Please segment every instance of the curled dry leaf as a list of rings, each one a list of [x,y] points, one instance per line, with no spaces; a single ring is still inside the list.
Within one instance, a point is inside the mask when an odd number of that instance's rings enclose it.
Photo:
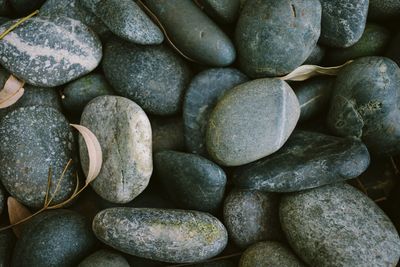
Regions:
[[[12,197],[8,197],[7,202],[9,218],[11,225],[13,225],[30,217],[31,217],[32,213],[23,205],[14,198]],[[15,225],[12,229],[17,237],[21,236],[20,235],[21,230],[19,225]]]
[[[98,175],[101,169],[102,163],[102,152],[100,144],[96,136],[87,128],[83,126],[74,124],[71,124],[71,126],[78,130],[82,136],[85,142],[87,148],[89,159],[89,168],[86,173],[87,174],[86,181],[85,183],[88,184],[95,179]]]
[[[329,67],[323,67],[315,65],[303,65],[297,68],[293,71],[285,76],[278,78],[281,80],[299,81],[303,81],[315,76],[320,75],[337,75],[340,70],[347,65],[353,62],[352,60],[351,60],[339,66]]]
[[[11,74],[10,76],[5,83],[3,88],[0,92],[0,109],[2,108],[6,108],[12,105],[18,101],[22,96],[24,93],[24,82],[19,80]]]

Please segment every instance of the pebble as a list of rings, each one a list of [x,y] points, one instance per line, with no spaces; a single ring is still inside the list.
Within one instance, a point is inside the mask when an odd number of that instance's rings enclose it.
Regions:
[[[210,116],[207,128],[206,141],[207,148],[210,155],[216,162],[226,166],[237,166],[249,163],[269,155],[275,152],[284,144],[295,127],[300,114],[300,107],[296,96],[291,88],[286,82],[276,79],[265,78],[251,81],[237,86],[224,95],[217,104]]]
[[[300,131],[295,131],[289,139],[282,149],[270,156],[248,165],[235,172],[233,181],[235,185],[241,188],[262,190],[273,192],[291,192],[303,190],[354,178],[358,176],[366,170],[370,162],[370,157],[366,146],[359,140],[352,138],[345,138],[330,136],[316,132]]]
[[[109,266],[118,267],[130,267],[129,263],[128,262],[123,256],[118,253],[109,250],[103,249],[101,249],[92,254],[86,258],[80,263],[79,263],[78,267],[111,267]]]
[[[114,203],[126,203],[132,200],[142,192],[147,187],[153,169],[152,156],[152,136],[150,123],[144,111],[136,104],[132,101],[126,98],[117,96],[100,96],[91,101],[85,108],[82,114],[81,121],[81,125],[88,127],[96,136],[100,143],[103,154],[103,163],[101,171],[98,176],[91,184],[94,190],[103,198]],[[89,159],[87,154],[85,142],[80,137],[80,156],[84,172],[88,170]]]
[[[34,17],[5,36],[0,43],[0,49],[3,53],[0,57],[0,64],[10,72],[28,83],[35,86],[52,87],[62,85],[83,75],[91,71],[96,68],[100,61],[102,56],[102,48],[101,43],[95,34],[86,26],[80,22],[66,17],[49,18],[45,17]],[[16,20],[0,25],[0,32],[2,32],[16,22]]]
[[[20,237],[16,243],[12,257],[12,267],[39,266],[43,267],[50,266],[64,267],[75,266],[86,256],[90,253],[96,244],[95,238],[90,229],[90,223],[83,216],[72,211],[60,209],[62,210],[46,211],[29,220],[29,222],[23,225],[23,229]]]
[[[369,0],[320,0],[322,6],[321,37],[320,42],[325,45],[329,46],[345,48],[354,45],[361,37],[365,28],[367,17]]]
[[[236,27],[235,37],[241,71],[242,70],[251,77],[271,77],[282,76],[292,71],[303,63],[309,57],[315,46],[320,35],[321,6],[318,0],[283,1],[265,0],[267,1],[248,0],[245,4],[238,20]]]
[[[282,236],[280,227],[278,210],[279,208],[279,198],[277,194],[257,191],[243,190],[234,189],[230,192],[225,199],[223,212],[224,222],[229,234],[229,236],[238,247],[245,248],[259,241],[268,240],[280,240]]]
[[[321,64],[321,63],[324,58],[326,54],[326,49],[322,46],[317,44],[314,48],[311,53],[303,64],[304,65],[317,65]]]
[[[236,57],[236,53],[234,45],[225,33],[205,14],[199,9],[193,1],[169,0],[144,0],[145,3],[157,17],[167,32],[171,40],[178,49],[190,58],[207,65],[216,66],[226,66],[232,64]]]
[[[104,210],[96,215],[93,221],[93,230],[98,239],[110,246],[116,249],[129,254],[150,259],[173,263],[185,263],[201,261],[212,257],[220,253],[225,247],[228,239],[226,229],[220,221],[207,213],[195,211],[154,209],[140,208],[113,208]]]
[[[369,7],[368,18],[377,20],[381,20],[394,19],[399,17],[400,15],[400,2],[397,0],[369,0]]]
[[[25,16],[36,10],[40,8],[40,6],[46,1],[44,0],[8,0],[10,4],[16,13],[20,16]]]
[[[185,145],[183,129],[183,122],[181,117],[151,116],[150,121],[152,129],[152,146],[153,152],[168,150],[185,151]]]
[[[396,266],[400,256],[400,240],[397,232],[390,220],[374,202],[356,189],[346,184],[337,184],[306,191],[290,194],[283,197],[280,206],[280,215],[282,227],[292,248],[305,262],[311,266]]]
[[[328,125],[334,134],[342,136],[354,136],[362,139],[371,153],[378,154],[394,155],[400,153],[400,143],[398,142],[400,135],[400,122],[399,102],[398,98],[400,94],[400,70],[397,64],[388,58],[380,57],[365,57],[356,60],[351,64],[341,70],[336,79],[332,97],[330,110],[327,121]]]
[[[161,183],[171,199],[181,208],[210,212],[215,212],[219,207],[223,200],[227,178],[223,170],[216,164],[200,156],[192,154],[173,151],[161,151],[154,155],[155,172]]]
[[[201,3],[204,7],[204,11],[211,17],[220,22],[224,24],[231,24],[235,22],[239,14],[240,0],[205,0],[201,1]]]
[[[0,232],[0,267],[6,267],[10,266],[10,263],[11,257],[15,243],[16,239],[11,229],[9,229]]]
[[[186,148],[192,153],[203,155],[207,155],[206,144],[206,127],[211,113],[218,101],[227,91],[240,84],[248,81],[248,78],[242,73],[236,69],[230,68],[211,68],[203,71],[196,75],[191,81],[184,97],[183,109],[184,132]]]
[[[283,244],[277,242],[267,241],[265,242],[260,242],[256,244],[245,250],[240,259],[239,267],[264,267],[268,266],[279,267],[306,267],[296,256],[291,250],[290,248]]]
[[[48,173],[50,167],[52,172],[52,183],[50,193],[54,192],[58,180],[67,163],[71,159],[75,159],[74,151],[75,147],[72,131],[65,117],[58,111],[52,108],[31,106],[19,108],[9,113],[0,120],[0,174],[1,180],[7,191],[25,205],[35,208],[42,207],[46,192],[48,180]],[[68,198],[74,192],[76,180],[74,174],[74,164],[67,171],[61,183],[58,192],[54,198],[53,204],[59,203]]]
[[[185,87],[189,84],[190,75],[190,71],[184,60],[165,46],[141,46],[130,43],[119,41],[111,41],[105,46],[104,59],[102,65],[105,76],[118,94],[131,99],[139,105],[147,112],[158,115],[171,115],[176,113],[180,110]]]

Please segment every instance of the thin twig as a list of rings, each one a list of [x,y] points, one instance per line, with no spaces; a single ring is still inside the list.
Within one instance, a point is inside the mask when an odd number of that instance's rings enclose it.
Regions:
[[[39,10],[36,10],[27,16],[23,18],[22,18],[14,24],[9,28],[2,33],[0,35],[0,41],[3,38],[12,31],[24,22],[31,18],[39,13]]]
[[[48,178],[46,192],[44,204],[43,208],[44,206],[45,208],[47,204],[48,206],[48,198],[50,193],[51,183],[52,175],[52,171],[51,167],[49,167]]]
[[[65,175],[65,174],[72,162],[72,159],[70,159],[66,165],[61,175],[59,180],[58,181],[55,189],[51,195],[51,197],[48,202],[46,206],[49,207],[54,198],[58,192],[60,188],[61,184],[62,181]]]

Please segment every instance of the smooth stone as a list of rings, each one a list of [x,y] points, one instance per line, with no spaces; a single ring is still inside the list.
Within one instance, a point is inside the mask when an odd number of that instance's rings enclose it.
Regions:
[[[135,103],[127,98],[116,96],[100,96],[91,101],[85,108],[81,117],[81,125],[88,127],[96,136],[101,146],[103,154],[103,163],[102,168],[98,176],[91,184],[92,188],[103,198],[114,203],[126,203],[132,200],[142,192],[147,187],[153,169],[152,156],[152,138],[150,122],[142,109]],[[89,161],[85,144],[81,137],[79,141],[81,162],[85,173],[88,171]]]
[[[372,153],[379,154],[393,155],[400,152],[400,144],[398,141],[400,137],[400,114],[399,110],[400,82],[400,70],[397,64],[388,58],[380,57],[365,57],[356,60],[351,64],[341,70],[336,79],[332,96],[330,109],[327,121],[328,125],[334,134],[342,136],[354,136],[362,139]]]
[[[388,217],[373,201],[356,189],[346,184],[338,184],[318,188],[310,190],[286,195],[282,198],[280,208],[280,216],[282,227],[291,246],[294,250],[305,262],[311,266],[396,266],[400,256],[400,241],[397,231]]]
[[[251,77],[274,77],[284,75],[292,71],[303,63],[309,57],[315,46],[320,35],[321,6],[318,0],[279,1],[271,0],[260,1],[256,0],[247,0],[241,12],[237,23],[235,35],[236,45],[238,52],[238,57],[241,70]]]
[[[264,267],[268,266],[279,267],[306,267],[296,256],[291,250],[290,248],[283,244],[277,242],[267,241],[265,242],[260,242],[256,244],[245,250],[240,259],[239,267]]]
[[[10,262],[16,239],[11,229],[9,229],[0,232],[0,267],[6,267],[10,266]]]
[[[90,72],[98,66],[102,56],[102,48],[101,43],[97,36],[86,26],[79,21],[64,17],[34,17],[5,36],[0,43],[0,49],[3,53],[0,57],[0,64],[10,72],[28,83],[35,86],[52,87],[62,85],[83,75]],[[0,32],[2,32],[16,22],[16,20],[0,25]]]
[[[365,28],[367,17],[369,0],[320,0],[322,7],[321,34],[320,42],[328,46],[337,47],[348,47],[354,45],[361,37]]]
[[[36,10],[40,8],[40,6],[46,1],[44,0],[8,0],[10,4],[16,13],[20,16],[25,16]]]
[[[169,196],[180,208],[211,212],[215,212],[220,206],[223,200],[227,178],[223,170],[216,164],[200,156],[192,154],[173,151],[162,151],[154,154],[154,164],[155,172]]]
[[[66,85],[62,91],[63,96],[62,101],[63,106],[69,113],[76,114],[80,114],[83,110],[86,105],[93,99],[99,96],[108,95],[114,95],[113,89],[108,83],[102,74],[91,73],[76,80]]]
[[[12,258],[12,267],[37,266],[45,267],[50,266],[64,267],[75,266],[95,248],[96,240],[90,228],[90,224],[85,217],[69,210],[56,210],[54,211],[46,211],[29,220],[29,222],[23,225],[23,230],[20,237],[17,241]]]
[[[390,58],[397,63],[398,66],[400,66],[400,32],[398,32],[391,41],[386,51],[386,56]]]
[[[265,78],[251,81],[240,85],[228,91],[218,103],[211,114],[207,128],[206,139],[207,150],[212,158],[217,162],[226,166],[237,166],[249,163],[269,155],[277,151],[286,141],[295,127],[300,114],[300,107],[297,98],[295,94],[288,84],[282,80]]]
[[[79,263],[78,267],[111,267],[109,266],[118,267],[130,267],[130,266],[128,262],[121,254],[108,250],[103,249],[98,251],[97,251],[84,259],[81,263]]]
[[[321,63],[324,58],[326,54],[326,49],[322,46],[317,44],[314,48],[311,53],[303,64],[304,65],[318,65]]]
[[[345,48],[338,48],[329,50],[327,54],[326,61],[331,65],[340,65],[350,60],[362,57],[371,56],[378,56],[383,55],[389,43],[391,35],[390,31],[386,29],[386,28],[376,24],[368,23],[360,39],[353,45],[349,47]]]
[[[55,190],[61,174],[70,159],[75,159],[75,143],[73,138],[73,134],[68,122],[60,112],[52,108],[31,106],[33,107],[21,107],[9,113],[0,120],[0,176],[3,184],[7,191],[25,205],[30,207],[37,208],[42,207],[45,198],[48,180],[49,169],[51,168],[52,176],[52,182],[50,192],[52,195]],[[54,198],[52,204],[60,203],[71,195],[75,188],[76,181],[73,164],[66,172],[55,197]]]
[[[328,108],[329,106],[334,82],[333,78],[322,77],[319,77],[307,80],[294,87],[294,91],[298,99],[300,106],[301,111],[300,114],[299,122],[303,122],[315,117]]]
[[[202,0],[201,3],[204,7],[204,11],[213,18],[220,22],[224,24],[230,24],[235,22],[239,14],[240,2],[240,0]]]
[[[216,66],[227,66],[234,62],[236,55],[235,47],[227,35],[205,14],[199,9],[193,1],[169,0],[144,0],[145,3],[157,17],[167,32],[173,44],[185,55],[194,60],[207,65]]]
[[[184,134],[186,147],[189,152],[202,155],[207,155],[206,144],[206,128],[211,113],[218,101],[227,91],[240,84],[248,81],[248,78],[242,73],[236,69],[230,68],[213,68],[201,72],[193,78],[188,88],[184,97],[183,108]]]
[[[223,216],[225,225],[228,231],[229,236],[238,247],[245,248],[257,242],[265,240],[280,240],[282,236],[280,226],[278,210],[279,208],[279,198],[277,194],[257,191],[241,190],[234,189],[229,193],[224,202]]]
[[[154,152],[165,150],[185,151],[185,145],[183,127],[183,122],[181,117],[167,117],[163,116],[157,117],[154,116],[150,117],[150,121],[152,129],[152,148]]]
[[[117,93],[134,101],[142,107],[147,112],[158,115],[171,115],[178,112],[181,107],[184,90],[190,79],[190,71],[185,61],[165,46],[141,46],[126,42],[110,41],[105,48],[103,63],[103,70],[106,77]]]
[[[234,183],[238,188],[254,189],[272,192],[291,192],[303,190],[355,178],[365,171],[369,165],[370,161],[370,157],[367,148],[361,141],[354,138],[345,138],[330,136],[316,132],[300,131],[295,131],[284,146],[277,152],[270,156],[248,165],[238,170],[234,174]],[[285,161],[285,165],[280,163]]]
[[[369,4],[368,17],[370,19],[385,20],[390,19],[399,18],[400,14],[400,2],[397,0],[369,0]]]
[[[222,223],[216,218],[207,213],[195,211],[154,209],[140,208],[112,208],[104,210],[96,215],[93,221],[93,230],[98,239],[110,246],[121,251],[132,255],[155,260],[174,263],[185,263],[201,261],[212,257],[219,254],[226,246],[228,237],[226,230]]]
[[[163,33],[161,31],[133,0],[102,0],[97,5],[95,9],[95,13],[114,34],[128,41],[143,45],[152,45],[161,44],[164,39]]]

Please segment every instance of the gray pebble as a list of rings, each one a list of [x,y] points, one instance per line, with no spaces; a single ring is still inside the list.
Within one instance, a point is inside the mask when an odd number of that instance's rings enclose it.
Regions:
[[[152,140],[153,138],[152,146],[153,152],[167,150],[184,151],[185,147],[184,135],[183,130],[183,123],[181,117],[169,117],[161,116],[157,117],[153,115],[150,119],[152,130]]]
[[[126,259],[121,255],[118,253],[108,250],[103,249],[98,251],[97,251],[84,259],[81,263],[79,263],[78,267],[128,267],[130,266]]]

